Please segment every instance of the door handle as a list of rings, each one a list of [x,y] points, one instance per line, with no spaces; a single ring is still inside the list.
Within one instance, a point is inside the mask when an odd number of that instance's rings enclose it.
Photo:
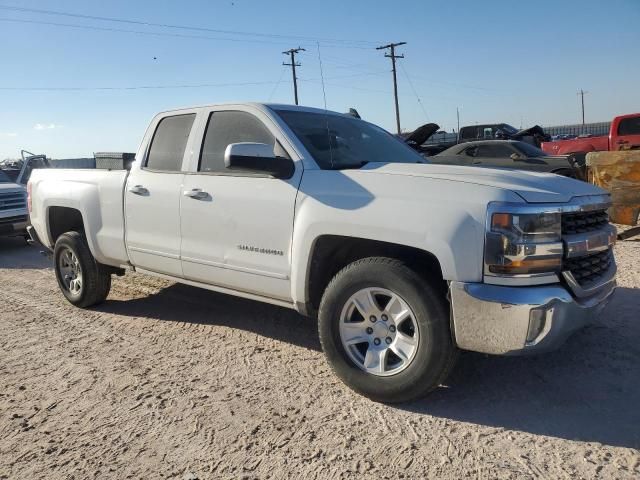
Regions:
[[[184,196],[189,197],[195,199],[201,200],[205,199],[209,197],[209,194],[201,189],[195,188],[197,189],[185,190],[183,193]]]
[[[146,188],[141,185],[136,185],[134,186],[129,188],[129,192],[139,195],[147,195],[149,192]]]

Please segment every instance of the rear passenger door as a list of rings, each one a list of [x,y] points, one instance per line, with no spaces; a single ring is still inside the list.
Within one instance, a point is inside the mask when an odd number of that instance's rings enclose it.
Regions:
[[[290,179],[277,179],[268,175],[238,172],[225,168],[224,153],[229,143],[254,142],[272,145],[277,156],[299,160],[294,150],[272,119],[262,111],[245,106],[240,106],[232,110],[211,110],[203,113],[199,137],[203,138],[199,155],[195,155],[189,171],[185,177],[180,211],[182,239],[181,254],[185,279],[282,300],[290,300],[290,258],[295,200],[302,173],[301,161],[295,161],[295,172]]]
[[[153,135],[139,165],[134,164],[125,187],[125,237],[129,258],[137,268],[182,278],[182,269],[180,259],[180,205],[182,186],[184,179],[183,162],[188,155],[192,129],[196,116],[196,111],[188,111],[184,113],[166,116],[153,121],[149,135]]]

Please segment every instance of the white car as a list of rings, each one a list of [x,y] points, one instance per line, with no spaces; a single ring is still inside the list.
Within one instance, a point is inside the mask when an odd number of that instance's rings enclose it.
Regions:
[[[32,236],[52,252],[61,293],[74,305],[87,308],[106,299],[112,275],[129,269],[196,286],[290,308],[318,319],[320,338],[326,356],[335,373],[354,390],[377,401],[396,402],[418,398],[441,384],[453,366],[458,348],[499,355],[540,352],[555,348],[602,309],[614,291],[616,268],[611,250],[616,234],[605,213],[611,201],[606,192],[589,184],[549,174],[427,164],[424,158],[381,128],[351,116],[305,107],[243,103],[197,107],[160,113],[151,121],[130,171],[62,170],[35,170],[30,181]]]

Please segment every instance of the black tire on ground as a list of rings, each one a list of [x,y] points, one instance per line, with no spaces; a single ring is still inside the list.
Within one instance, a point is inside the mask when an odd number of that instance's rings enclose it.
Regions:
[[[85,236],[73,230],[60,235],[55,244],[53,257],[56,276],[61,291],[70,303],[81,308],[86,308],[101,303],[107,298],[111,284],[111,275],[107,267],[97,262],[90,251]],[[67,250],[71,250],[78,260],[82,276],[82,284],[78,293],[71,292],[64,282],[60,264],[60,257]]]
[[[390,403],[404,402],[423,397],[443,382],[451,371],[457,358],[458,351],[453,343],[450,328],[448,304],[443,294],[438,292],[432,285],[401,261],[383,257],[369,257],[355,262],[347,266],[336,275],[325,290],[319,310],[319,336],[326,358],[337,376],[353,390],[375,401]],[[340,317],[343,307],[354,294],[364,288],[384,288],[403,298],[414,313],[420,332],[415,357],[405,369],[391,376],[376,376],[361,369],[350,359],[341,342],[339,327]]]

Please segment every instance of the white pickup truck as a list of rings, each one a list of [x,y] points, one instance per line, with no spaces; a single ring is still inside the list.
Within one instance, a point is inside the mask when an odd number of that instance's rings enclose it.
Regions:
[[[377,401],[398,402],[420,397],[440,384],[453,366],[458,348],[499,355],[538,352],[555,348],[602,309],[614,291],[616,270],[612,249],[616,230],[608,221],[609,195],[595,186],[555,175],[431,164],[389,133],[363,120],[324,110],[283,105],[234,104],[198,107],[160,113],[151,121],[130,171],[58,170],[34,171],[28,187],[32,238],[52,251],[58,283],[67,300],[80,307],[89,307],[107,298],[112,274],[123,274],[126,269],[286,307],[318,318],[320,339],[327,359],[336,374],[353,389]]]

